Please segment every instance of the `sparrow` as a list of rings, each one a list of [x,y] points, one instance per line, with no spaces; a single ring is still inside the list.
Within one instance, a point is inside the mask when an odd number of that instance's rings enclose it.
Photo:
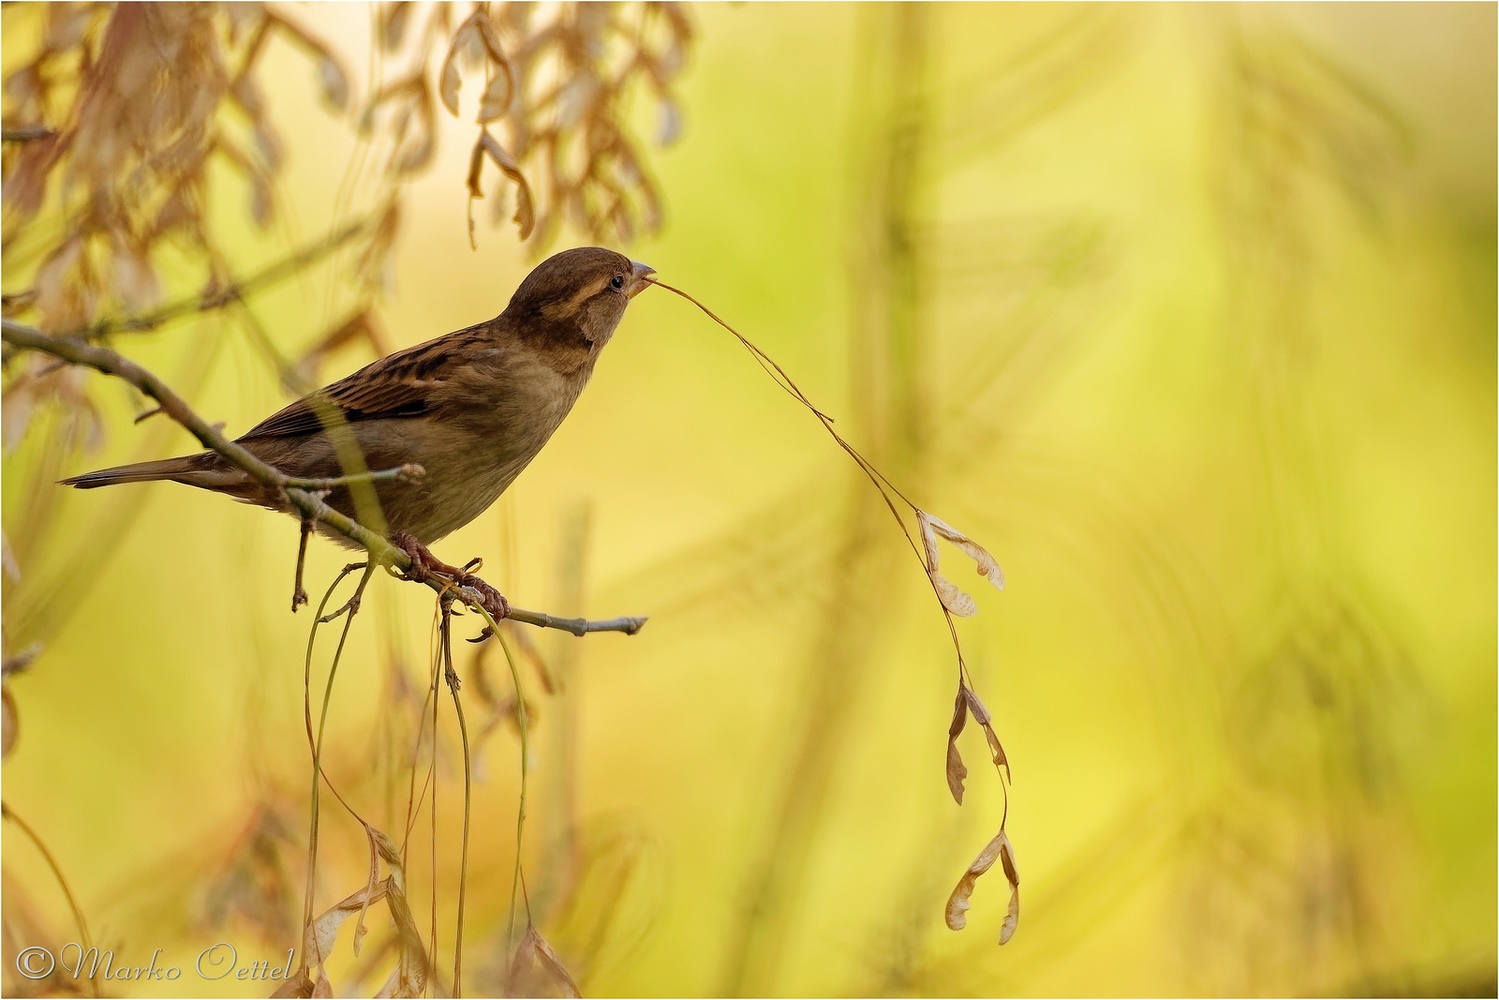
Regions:
[[[541,450],[575,404],[633,297],[649,285],[653,269],[606,248],[586,247],[563,251],[542,262],[525,278],[499,316],[387,356],[286,406],[237,439],[237,443],[279,471],[294,478],[327,479],[419,465],[421,474],[335,486],[324,499],[330,507],[382,533],[431,544],[485,512]],[[263,486],[215,451],[106,469],[63,480],[62,484],[87,489],[130,482],[170,481],[206,489],[285,513],[296,513],[279,490]],[[343,536],[324,531],[351,549],[359,546]]]

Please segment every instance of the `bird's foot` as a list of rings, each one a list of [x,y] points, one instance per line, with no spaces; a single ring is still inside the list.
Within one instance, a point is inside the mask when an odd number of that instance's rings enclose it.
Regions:
[[[305,560],[308,541],[314,522],[304,514],[301,517],[299,550],[297,560],[294,583],[294,589],[291,605],[291,610],[294,614],[299,606],[309,603],[309,596],[303,584]]]
[[[408,532],[396,532],[391,535],[389,539],[393,546],[406,554],[411,564],[404,574],[405,579],[424,583],[438,576],[455,576],[459,571],[437,559],[416,536]]]
[[[469,570],[478,564],[472,561],[463,568],[455,567],[438,560],[422,542],[409,532],[399,532],[391,535],[390,542],[410,557],[411,565],[405,575],[406,579],[424,583],[438,580],[471,590],[478,595],[478,602],[496,622],[509,616],[510,608],[507,600],[499,591]]]

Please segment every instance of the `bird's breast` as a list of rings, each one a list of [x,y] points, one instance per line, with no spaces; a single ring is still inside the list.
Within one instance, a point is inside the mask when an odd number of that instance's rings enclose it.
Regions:
[[[475,385],[447,407],[447,417],[429,420],[409,421],[412,438],[401,450],[421,456],[425,474],[414,485],[393,484],[381,497],[392,530],[408,530],[429,544],[479,516],[503,493],[546,444],[573,407],[587,379],[588,371],[567,376],[546,365],[513,364],[489,386]]]

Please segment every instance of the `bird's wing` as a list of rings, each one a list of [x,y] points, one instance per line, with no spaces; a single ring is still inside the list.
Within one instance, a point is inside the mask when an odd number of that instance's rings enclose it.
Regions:
[[[471,331],[460,331],[389,355],[324,388],[295,401],[251,429],[241,440],[288,437],[317,433],[331,425],[369,420],[411,418],[427,413],[431,407],[433,387],[442,381],[446,370],[455,358],[455,338]]]

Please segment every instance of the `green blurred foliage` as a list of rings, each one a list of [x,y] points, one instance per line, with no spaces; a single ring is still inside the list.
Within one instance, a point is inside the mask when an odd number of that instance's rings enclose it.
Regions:
[[[652,160],[668,204],[664,232],[629,250],[753,337],[914,500],[986,542],[1011,581],[960,633],[1015,770],[1008,823],[1024,880],[1020,933],[1002,950],[1003,877],[981,880],[963,933],[942,926],[944,899],[1005,808],[973,732],[961,744],[973,770],[964,807],[951,803],[941,773],[954,667],[939,612],[872,492],[820,431],[707,318],[665,292],[639,297],[576,412],[507,498],[438,549],[451,561],[484,555],[488,577],[520,604],[562,613],[652,615],[640,636],[534,637],[565,692],[530,691],[536,748],[525,859],[536,918],[590,995],[1387,994],[1494,990],[1496,957],[1495,8],[1486,6],[693,6],[700,36],[682,86],[684,141]],[[54,475],[189,448],[186,434],[146,423],[123,388],[105,385],[105,443],[58,471],[37,427],[4,459],[6,531],[38,489],[62,532],[99,532],[97,561],[72,566],[14,536],[23,577],[62,581],[42,595],[9,590],[66,616],[29,672],[13,680],[21,736],[4,769],[5,797],[55,853],[100,940],[133,957],[161,947],[180,964],[219,939],[279,961],[290,943],[222,902],[248,869],[289,872],[294,927],[305,860],[307,753],[300,701],[307,616],[286,614],[297,529],[292,521],[172,485],[106,497],[47,488]],[[399,831],[432,639],[430,594],[381,578],[352,632],[330,714],[328,773],[378,826]],[[530,265],[504,228],[466,235],[463,127],[448,121],[434,169],[414,182],[383,318],[397,343],[410,344],[496,313]],[[286,395],[241,328],[211,318],[119,345],[237,433]],[[517,742],[502,722],[481,750],[466,949],[478,989],[501,969],[516,807]],[[284,231],[245,242],[266,255],[324,228],[356,142],[309,103],[301,69],[280,75],[268,95],[287,142]],[[445,713],[435,840],[422,815],[412,900],[439,882],[439,954],[450,952],[462,777]],[[256,302],[264,328],[293,357],[338,315],[316,274]],[[325,800],[322,906],[362,885],[367,858],[359,829]],[[4,868],[62,940],[68,915],[31,847],[7,827]],[[356,66],[369,21],[361,7],[314,13]],[[316,543],[308,567],[313,597],[347,556]],[[264,984],[223,982],[236,995],[265,995]],[[484,670],[498,689],[507,675],[492,652]]]

